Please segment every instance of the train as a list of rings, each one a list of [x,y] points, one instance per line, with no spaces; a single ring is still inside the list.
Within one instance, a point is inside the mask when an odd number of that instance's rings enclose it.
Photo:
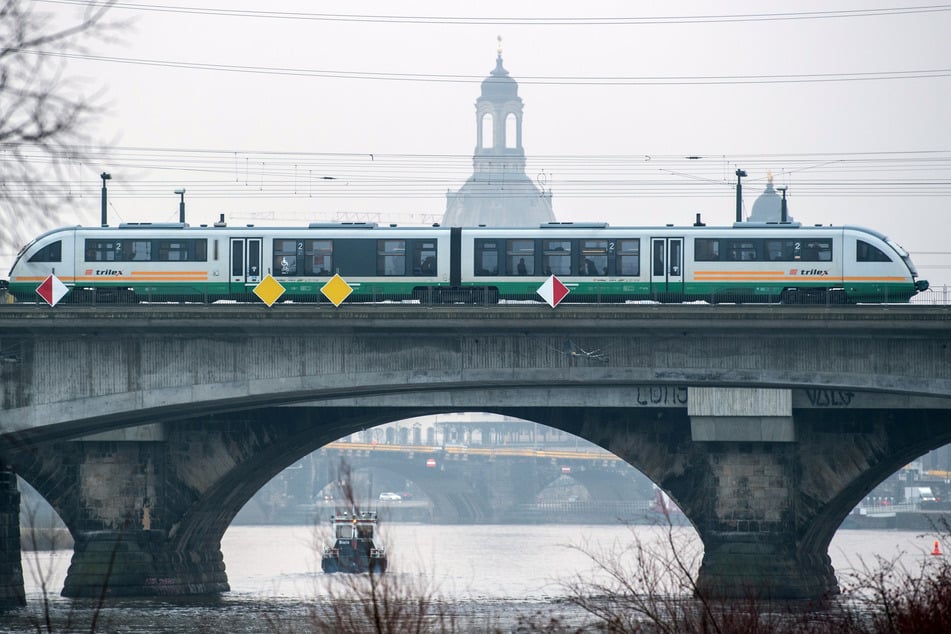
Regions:
[[[321,290],[337,274],[353,289],[346,302],[493,303],[511,301],[542,301],[536,291],[553,275],[569,290],[565,302],[586,302],[833,303],[906,302],[929,286],[919,275],[907,251],[878,231],[860,227],[741,222],[726,226],[707,226],[699,221],[689,226],[617,227],[604,223],[548,223],[533,227],[380,226],[374,223],[315,223],[298,227],[229,226],[223,219],[211,225],[191,226],[185,223],[129,223],[116,226],[56,228],[37,237],[19,252],[6,280],[7,292],[18,302],[37,302],[37,287],[53,273],[69,290],[63,301],[86,303],[178,301],[256,301],[251,292],[269,275],[284,288],[280,302],[326,302]]]

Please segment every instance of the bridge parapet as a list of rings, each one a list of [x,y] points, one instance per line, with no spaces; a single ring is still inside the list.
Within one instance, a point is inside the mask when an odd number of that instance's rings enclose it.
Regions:
[[[618,406],[631,403],[650,406],[664,388],[662,407],[680,399],[684,387],[774,387],[833,390],[837,393],[876,392],[921,397],[951,398],[951,308],[940,306],[851,306],[838,308],[726,306],[559,306],[558,310],[529,306],[470,307],[370,306],[277,306],[159,306],[76,308],[0,307],[0,403],[0,428],[5,432],[39,432],[62,437],[210,412],[315,400],[448,394],[448,404],[468,393],[472,402],[488,403],[485,390],[517,398],[544,390],[557,398],[561,390],[620,387]]]

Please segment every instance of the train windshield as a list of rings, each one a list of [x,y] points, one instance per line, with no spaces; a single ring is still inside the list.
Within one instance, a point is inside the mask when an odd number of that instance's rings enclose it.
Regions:
[[[35,238],[30,240],[27,244],[20,249],[11,267],[8,277],[12,276],[13,271],[17,266],[20,260],[27,251],[36,243],[37,239]]]
[[[885,242],[897,252],[910,271],[913,277],[918,277],[918,272],[907,251],[897,243],[886,237]]]

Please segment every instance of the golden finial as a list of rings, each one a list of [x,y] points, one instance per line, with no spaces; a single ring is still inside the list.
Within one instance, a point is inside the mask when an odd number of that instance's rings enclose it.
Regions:
[[[768,183],[772,184],[773,180],[773,175],[771,171],[772,170],[768,171],[767,176]]]
[[[500,57],[502,54],[502,36],[498,34],[497,39],[497,53]]]

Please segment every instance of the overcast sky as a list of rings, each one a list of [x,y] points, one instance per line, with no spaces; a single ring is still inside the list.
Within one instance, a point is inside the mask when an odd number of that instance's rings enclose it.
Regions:
[[[213,222],[221,212],[233,222],[282,225],[360,215],[383,222],[430,222],[442,217],[447,189],[458,189],[469,174],[476,137],[474,106],[482,80],[494,66],[500,35],[503,58],[524,102],[523,140],[530,176],[552,192],[557,219],[643,225],[692,222],[698,211],[709,225],[733,222],[735,169],[743,168],[746,215],[772,172],[778,185],[788,185],[791,213],[803,223],[866,225],[886,232],[913,253],[923,276],[935,283],[951,283],[948,212],[951,183],[951,6],[898,0],[856,1],[582,2],[351,2],[199,0],[119,2],[112,17],[133,20],[119,42],[91,46],[88,59],[70,59],[68,72],[100,90],[109,109],[95,135],[116,150],[104,164],[76,166],[74,189],[85,193],[78,210],[82,224],[99,224],[99,172],[110,171],[110,222],[177,220],[177,188],[184,187],[189,223]],[[77,10],[69,0],[36,2],[37,8],[64,16]]]

